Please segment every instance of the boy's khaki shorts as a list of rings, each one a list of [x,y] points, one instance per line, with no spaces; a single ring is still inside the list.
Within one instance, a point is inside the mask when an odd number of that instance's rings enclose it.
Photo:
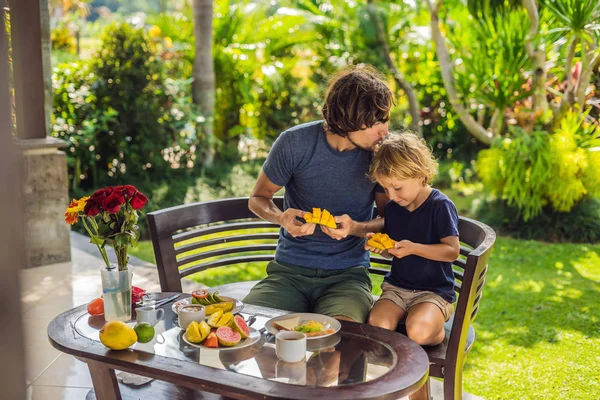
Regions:
[[[379,299],[388,299],[407,312],[413,306],[422,303],[432,303],[439,307],[444,317],[444,321],[448,321],[454,312],[453,304],[445,300],[440,296],[432,292],[426,291],[417,291],[400,288],[386,282],[383,282],[381,287],[382,289],[382,293]]]

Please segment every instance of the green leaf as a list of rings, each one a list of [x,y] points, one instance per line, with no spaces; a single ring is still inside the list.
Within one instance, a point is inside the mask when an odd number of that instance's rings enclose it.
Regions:
[[[104,245],[105,241],[103,238],[95,235],[90,237],[90,243],[98,245]]]

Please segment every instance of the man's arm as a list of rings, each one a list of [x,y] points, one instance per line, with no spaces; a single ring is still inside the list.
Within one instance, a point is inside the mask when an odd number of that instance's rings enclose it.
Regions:
[[[341,216],[335,217],[335,221],[338,225],[338,229],[333,229],[321,226],[322,231],[333,238],[339,240],[350,235],[360,237],[365,237],[367,233],[378,232],[383,231],[384,225],[384,212],[388,199],[386,193],[379,193],[375,192],[375,201],[378,209],[379,217],[365,222],[358,222],[351,219],[349,215],[345,214]]]
[[[262,170],[261,171],[250,197],[248,205],[249,209],[260,218],[281,226],[289,232],[293,237],[300,236],[309,235],[313,233],[316,226],[315,224],[303,224],[295,218],[302,217],[304,212],[300,210],[289,208],[283,213],[273,202],[273,197],[282,187],[275,184],[268,178]]]
[[[263,219],[278,225],[281,225],[279,219],[283,212],[277,207],[273,201],[274,195],[283,188],[270,181],[263,171],[261,170],[250,197],[248,205],[250,210],[259,217]]]

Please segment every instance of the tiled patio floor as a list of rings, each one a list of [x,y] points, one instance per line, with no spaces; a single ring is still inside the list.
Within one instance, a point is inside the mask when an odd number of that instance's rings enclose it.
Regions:
[[[95,247],[83,235],[72,233],[72,262],[49,265],[22,271],[21,277],[24,333],[27,368],[26,375],[28,389],[27,400],[83,400],[93,386],[87,365],[71,356],[60,352],[52,347],[47,338],[46,328],[49,323],[55,316],[74,307],[87,303],[101,294],[100,276],[98,271],[102,263]],[[160,291],[157,272],[154,266],[132,257],[133,277],[134,285],[142,287],[148,291]],[[443,399],[441,382],[432,380],[432,392],[435,400]],[[184,291],[189,291],[199,285],[189,282],[184,284]],[[465,393],[463,399],[468,400],[477,400],[478,397]]]

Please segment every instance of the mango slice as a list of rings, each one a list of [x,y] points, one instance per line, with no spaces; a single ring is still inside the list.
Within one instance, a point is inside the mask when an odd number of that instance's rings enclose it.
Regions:
[[[314,223],[324,225],[331,228],[336,229],[337,227],[334,216],[326,209],[321,210],[320,208],[313,208],[313,212],[306,212],[303,217],[307,223]]]
[[[394,248],[396,242],[390,238],[387,234],[377,233],[368,240],[367,244],[372,247],[382,250],[386,250],[389,249]]]

